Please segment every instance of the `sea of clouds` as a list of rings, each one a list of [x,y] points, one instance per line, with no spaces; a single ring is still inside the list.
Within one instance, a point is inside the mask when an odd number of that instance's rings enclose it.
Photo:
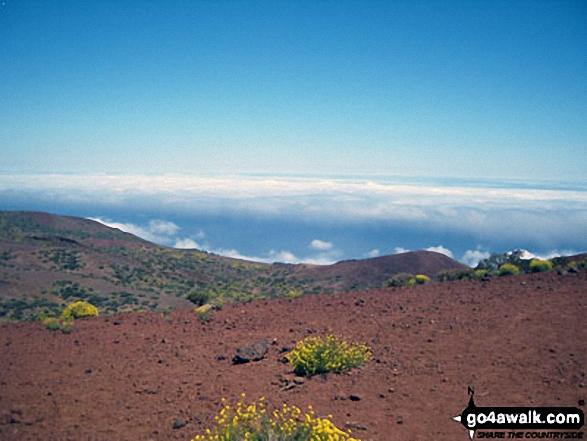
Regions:
[[[40,210],[90,218],[162,245],[180,248],[197,248],[233,257],[266,262],[307,263],[327,264],[343,259],[373,257],[416,249],[427,249],[439,252],[471,265],[495,252],[502,252],[517,248],[526,248],[543,257],[577,253],[587,249],[587,183],[430,179],[379,177],[262,176],[246,175],[223,176],[75,174],[24,174],[0,174],[0,209]]]

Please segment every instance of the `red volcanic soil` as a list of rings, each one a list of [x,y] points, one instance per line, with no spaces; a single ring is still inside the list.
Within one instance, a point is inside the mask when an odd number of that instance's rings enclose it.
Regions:
[[[361,440],[468,440],[466,429],[450,418],[462,412],[468,403],[467,387],[474,387],[477,406],[543,406],[582,407],[587,396],[587,328],[587,270],[572,274],[547,273],[495,279],[489,282],[467,281],[356,293],[310,296],[290,301],[281,299],[229,305],[214,314],[210,322],[202,323],[191,310],[178,310],[169,315],[141,313],[79,320],[71,334],[49,331],[39,323],[19,323],[0,326],[0,440],[188,440],[210,427],[224,397],[234,403],[244,392],[251,401],[264,395],[273,407],[284,402],[304,408],[311,404],[319,415],[330,415],[339,428],[348,423],[359,425],[352,433]],[[374,358],[362,367],[345,374],[299,380],[282,360],[281,350],[310,335],[324,335],[330,331],[367,344],[373,348]],[[265,360],[239,365],[230,363],[237,346],[263,337],[273,342]],[[178,419],[188,424],[180,428],[172,427]]]

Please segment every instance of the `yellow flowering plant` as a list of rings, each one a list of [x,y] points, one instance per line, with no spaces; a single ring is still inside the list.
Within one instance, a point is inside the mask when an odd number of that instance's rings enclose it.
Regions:
[[[81,301],[76,301],[65,308],[61,315],[61,317],[65,319],[70,318],[76,319],[84,317],[93,316],[98,316],[98,309],[94,306],[87,302]]]
[[[349,343],[340,336],[332,335],[328,335],[325,337],[309,337],[297,343],[295,348],[287,356],[288,360],[293,366],[296,374],[310,377],[314,375],[331,372],[336,373],[345,372],[359,366],[368,361],[371,356],[371,349],[365,345],[353,342]]]
[[[282,408],[272,412],[268,411],[264,397],[248,405],[244,401],[246,395],[242,393],[242,398],[233,409],[223,398],[224,407],[215,418],[216,424],[213,429],[206,429],[205,435],[198,435],[191,441],[346,441],[360,441],[350,436],[350,432],[346,432],[336,427],[329,419],[317,417],[311,406],[307,412],[302,412],[297,406],[289,406],[284,403]]]

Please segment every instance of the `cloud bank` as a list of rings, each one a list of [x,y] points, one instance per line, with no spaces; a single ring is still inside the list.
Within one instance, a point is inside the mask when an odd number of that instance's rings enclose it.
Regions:
[[[467,236],[475,239],[464,256],[460,250],[456,256],[464,262],[474,262],[487,254],[487,243],[511,244],[532,243],[555,254],[560,250],[587,250],[587,183],[434,180],[376,177],[350,178],[266,176],[207,176],[161,175],[153,176],[50,174],[0,174],[0,201],[39,201],[91,207],[100,206],[134,209],[180,216],[214,215],[229,216],[235,219],[245,217],[287,222],[292,219],[315,224],[350,225],[385,225],[391,228],[407,228],[439,235]],[[175,223],[156,218],[145,225],[110,223],[111,225],[158,243],[185,248],[213,246],[202,242],[203,237],[194,236],[184,237]],[[293,263],[307,258],[317,262],[329,262],[341,255],[330,239],[315,235],[306,248],[308,255],[300,257],[287,250],[269,251],[254,260],[274,259]],[[444,239],[446,246],[432,244],[431,249],[452,256],[455,248]],[[381,245],[362,251],[362,255],[378,255]],[[410,247],[399,239],[394,246],[399,249]],[[228,248],[225,253],[239,254]]]

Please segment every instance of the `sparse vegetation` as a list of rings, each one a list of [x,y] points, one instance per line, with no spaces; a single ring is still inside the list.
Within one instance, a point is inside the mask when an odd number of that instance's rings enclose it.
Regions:
[[[467,280],[475,278],[475,273],[472,269],[466,268],[468,269],[453,269],[440,271],[435,277],[441,282],[453,281],[462,280]]]
[[[58,315],[63,306],[42,297],[36,297],[31,299],[27,296],[18,299],[14,298],[7,299],[0,296],[0,318],[6,318],[12,320],[24,321],[29,320],[36,320],[41,314],[52,315]]]
[[[371,349],[365,345],[353,342],[349,343],[340,336],[328,335],[325,337],[309,337],[297,343],[296,347],[291,351],[287,357],[288,361],[293,365],[295,374],[311,377],[318,374],[329,373],[339,373],[348,371],[365,363],[371,356]]]
[[[216,427],[206,430],[206,435],[197,435],[192,441],[240,441],[245,440],[270,441],[361,441],[351,437],[349,433],[338,428],[327,418],[318,417],[310,406],[307,413],[295,406],[288,406],[285,402],[281,408],[272,412],[268,411],[267,406],[263,397],[256,402],[249,404],[244,403],[245,394],[233,409],[223,398],[224,407],[216,417]]]
[[[0,259],[1,279],[12,286],[0,295],[0,318],[7,320],[35,320],[41,312],[56,316],[65,305],[77,301],[85,301],[99,308],[101,315],[134,311],[141,309],[154,311],[169,305],[189,306],[188,300],[198,307],[208,303],[218,307],[226,303],[276,298],[294,299],[302,295],[339,292],[385,287],[398,287],[428,282],[423,275],[413,275],[424,269],[394,275],[395,264],[383,267],[376,277],[358,261],[348,261],[319,271],[315,268],[283,264],[267,264],[239,261],[196,250],[178,250],[159,247],[127,234],[97,224],[90,227],[87,221],[36,213],[0,212],[1,237]],[[463,267],[438,272],[433,280],[441,281],[483,279],[507,273],[505,264],[513,264],[522,272],[536,272],[551,269],[574,272],[587,265],[587,259],[562,257],[538,263],[525,259],[526,253],[520,250],[502,254],[495,254],[479,263],[475,270]],[[454,268],[454,262],[446,262],[436,268]]]

